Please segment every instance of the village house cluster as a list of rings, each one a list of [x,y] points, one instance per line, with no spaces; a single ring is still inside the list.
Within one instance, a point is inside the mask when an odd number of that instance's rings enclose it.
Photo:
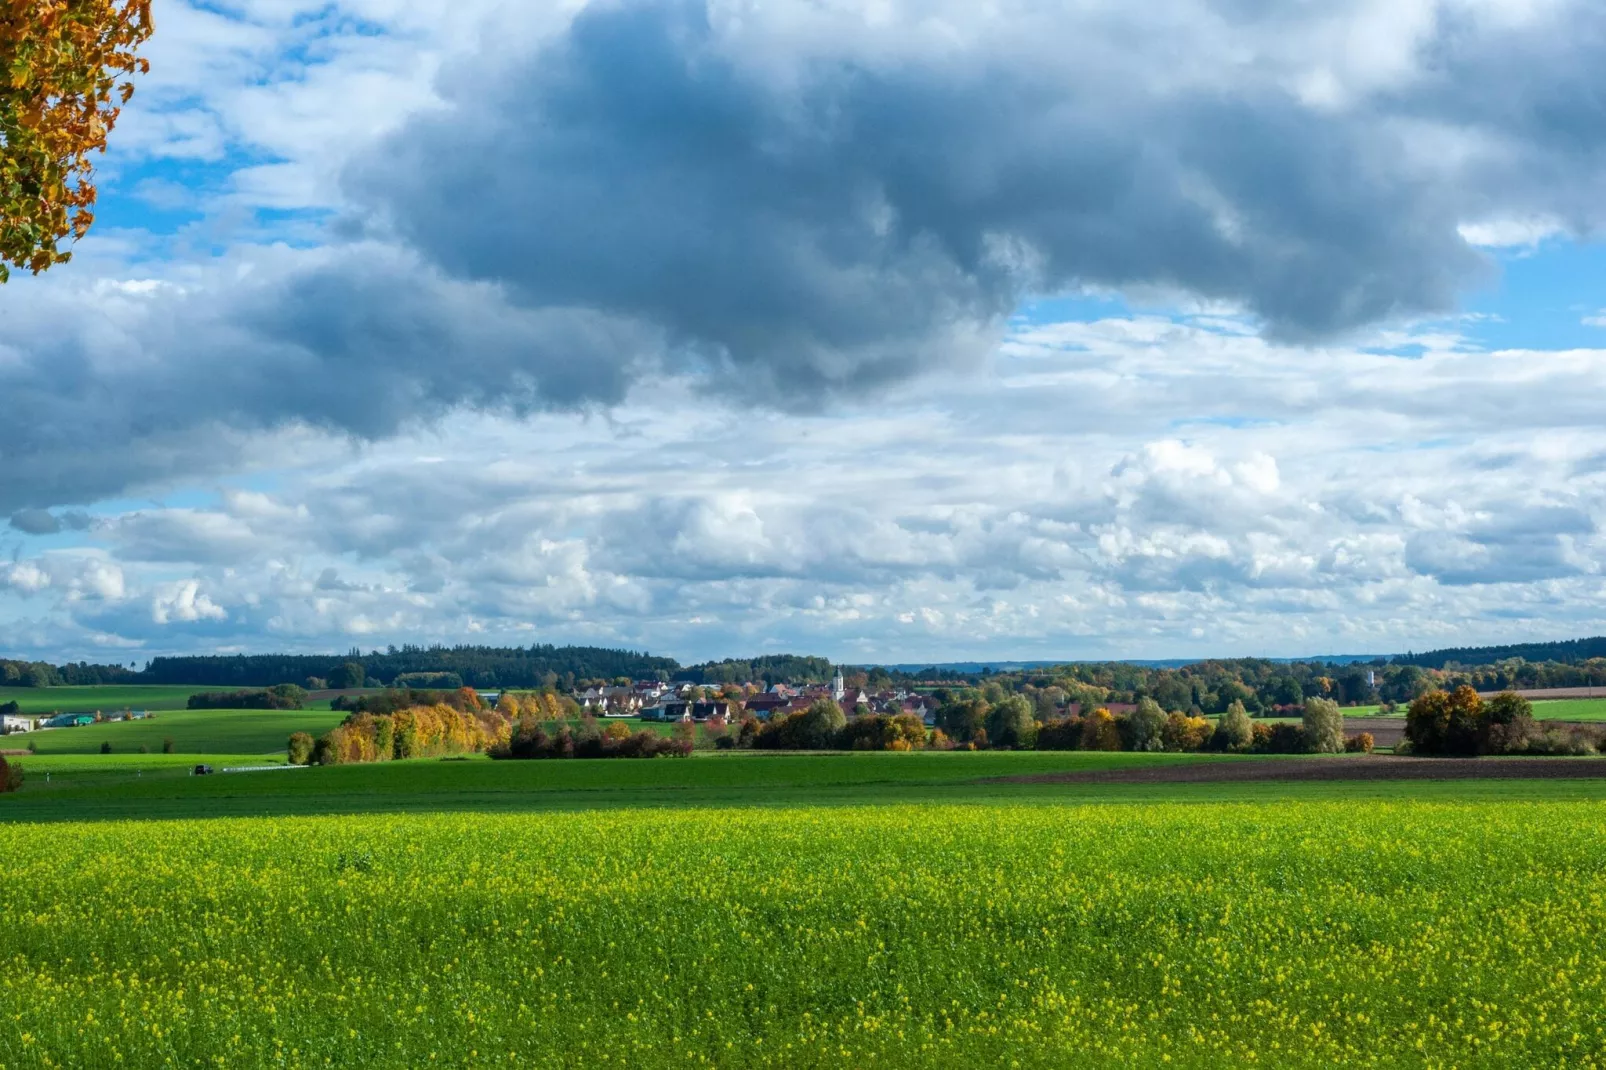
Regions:
[[[720,685],[672,684],[642,680],[629,685],[586,688],[572,696],[582,709],[595,715],[612,718],[638,717],[650,721],[685,721],[702,722],[719,715],[733,721],[748,713],[766,721],[806,709],[821,698],[834,700],[846,713],[916,714],[928,725],[935,725],[937,702],[929,696],[899,688],[872,692],[847,685],[839,672],[829,684],[803,685],[749,683]]]

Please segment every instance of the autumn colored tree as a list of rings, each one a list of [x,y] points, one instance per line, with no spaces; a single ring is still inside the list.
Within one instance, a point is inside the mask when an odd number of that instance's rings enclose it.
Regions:
[[[60,243],[81,238],[91,227],[96,196],[90,153],[105,150],[108,135],[133,91],[132,76],[148,71],[148,62],[134,54],[152,31],[150,0],[0,0],[0,283],[9,277],[9,264],[37,273],[72,257]]]
[[[1450,692],[1434,690],[1424,693],[1412,701],[1407,711],[1405,735],[1416,754],[1478,754],[1485,719],[1482,701],[1471,687],[1463,685]]]

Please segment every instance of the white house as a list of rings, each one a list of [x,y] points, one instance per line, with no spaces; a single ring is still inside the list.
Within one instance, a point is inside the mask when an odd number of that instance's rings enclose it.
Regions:
[[[27,732],[35,730],[37,726],[37,716],[28,714],[8,714],[0,715],[0,734],[5,734]]]

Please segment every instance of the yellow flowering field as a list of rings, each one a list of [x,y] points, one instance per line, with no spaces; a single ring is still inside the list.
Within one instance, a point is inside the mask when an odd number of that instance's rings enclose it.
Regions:
[[[1593,1067],[1606,1051],[1606,806],[1579,802],[892,807],[272,818],[0,825],[0,1066],[224,1066],[1225,1066]]]

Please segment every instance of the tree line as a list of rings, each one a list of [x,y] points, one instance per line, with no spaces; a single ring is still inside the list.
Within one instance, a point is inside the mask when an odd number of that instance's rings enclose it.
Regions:
[[[579,679],[640,679],[667,678],[680,668],[675,660],[636,652],[596,647],[537,645],[525,649],[478,646],[391,647],[384,651],[351,651],[342,657],[279,654],[160,657],[152,659],[136,682],[234,687],[259,687],[291,682],[305,687],[310,679],[335,687],[390,686],[400,678],[403,685],[443,674],[454,674],[461,685],[479,688],[572,688]]]

